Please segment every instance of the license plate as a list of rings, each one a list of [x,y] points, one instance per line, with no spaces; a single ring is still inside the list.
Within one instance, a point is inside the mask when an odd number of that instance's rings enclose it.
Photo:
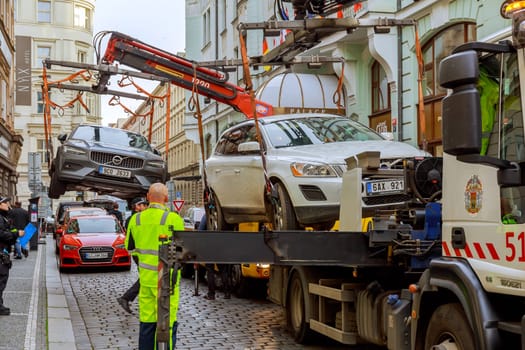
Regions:
[[[116,177],[127,178],[131,178],[131,171],[122,169],[107,167],[100,166],[99,169],[99,173],[103,175],[106,175]]]
[[[85,258],[88,259],[101,259],[109,257],[107,252],[99,252],[97,253],[85,253]]]
[[[404,179],[388,179],[386,180],[382,180],[366,182],[366,190],[367,194],[378,194],[390,192],[400,192],[404,190]]]

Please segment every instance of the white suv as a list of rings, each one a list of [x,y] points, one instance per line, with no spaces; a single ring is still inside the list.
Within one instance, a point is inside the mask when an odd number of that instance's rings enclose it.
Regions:
[[[368,127],[341,116],[321,114],[275,115],[259,119],[260,132],[262,137],[263,151],[266,156],[267,176],[272,185],[268,187],[264,175],[259,145],[256,139],[255,120],[247,120],[228,129],[222,134],[206,164],[206,172],[209,191],[207,207],[209,229],[216,230],[232,229],[233,225],[243,222],[272,222],[274,230],[294,230],[310,226],[317,230],[330,229],[339,216],[339,211],[342,176],[346,169],[346,158],[367,151],[380,151],[382,160],[427,156],[428,154],[406,143],[389,141]],[[404,189],[402,182],[398,188],[389,188],[383,193],[374,193],[374,196],[385,194],[397,199]]]

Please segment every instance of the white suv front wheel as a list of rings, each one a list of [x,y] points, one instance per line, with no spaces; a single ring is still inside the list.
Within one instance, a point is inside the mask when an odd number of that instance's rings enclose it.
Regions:
[[[289,196],[283,184],[278,182],[273,185],[278,195],[277,199],[272,203],[273,207],[273,216],[272,221],[274,231],[292,230],[300,229],[299,225],[296,218],[294,209]]]

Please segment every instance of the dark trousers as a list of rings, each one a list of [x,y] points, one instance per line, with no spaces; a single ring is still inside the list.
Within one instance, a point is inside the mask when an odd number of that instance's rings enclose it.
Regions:
[[[122,298],[126,300],[131,302],[131,301],[135,300],[138,295],[140,287],[140,282],[138,278],[137,280],[122,296]]]
[[[4,305],[3,300],[3,293],[7,285],[7,283],[9,276],[9,270],[8,266],[5,265],[0,263],[0,306]]]
[[[139,339],[139,350],[155,350],[155,343],[156,329],[157,323],[155,322],[152,323],[140,322]],[[172,343],[169,349],[171,350],[175,349],[177,328],[178,324],[176,320],[172,327]]]
[[[223,292],[226,294],[230,294],[232,290],[231,282],[231,278],[232,264],[217,264],[217,268],[218,268],[222,283]],[[208,296],[215,296],[216,285],[215,282],[215,275],[214,264],[206,264],[207,273],[206,277],[208,286]]]

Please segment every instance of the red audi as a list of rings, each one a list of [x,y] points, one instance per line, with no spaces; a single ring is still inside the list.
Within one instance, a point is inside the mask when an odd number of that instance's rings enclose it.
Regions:
[[[125,248],[124,242],[125,238],[125,231],[114,216],[105,215],[79,216],[71,218],[64,229],[63,235],[59,245],[59,251],[58,264],[60,271],[67,269],[81,267],[118,267],[128,270],[131,268],[131,260],[129,252]]]

